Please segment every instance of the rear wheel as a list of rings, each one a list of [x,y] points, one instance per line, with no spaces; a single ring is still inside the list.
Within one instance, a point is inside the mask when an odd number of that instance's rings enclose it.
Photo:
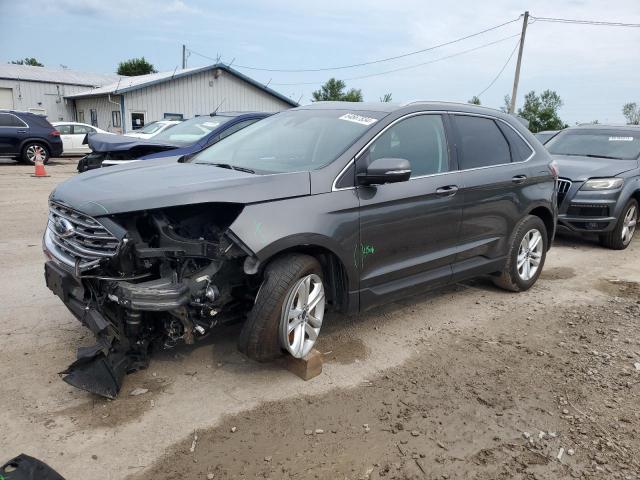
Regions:
[[[263,362],[278,358],[284,351],[297,358],[302,358],[312,350],[320,333],[325,311],[325,291],[321,266],[315,258],[304,254],[289,254],[276,259],[266,268],[264,281],[259,290],[254,305],[243,327],[238,342],[239,349],[252,359]]]
[[[517,292],[527,290],[535,284],[542,270],[546,257],[548,238],[545,224],[539,217],[528,215],[519,222],[512,237],[507,262],[504,269],[499,276],[492,278],[495,284],[504,289]]]
[[[615,227],[612,231],[600,236],[600,242],[602,246],[612,249],[619,250],[626,249],[632,241],[636,229],[638,218],[638,202],[634,199],[630,199],[622,211],[619,217]]]
[[[29,142],[23,147],[22,156],[22,161],[29,164],[34,166],[37,160],[41,160],[44,164],[48,163],[50,155],[48,150],[46,146],[40,143],[34,142]]]

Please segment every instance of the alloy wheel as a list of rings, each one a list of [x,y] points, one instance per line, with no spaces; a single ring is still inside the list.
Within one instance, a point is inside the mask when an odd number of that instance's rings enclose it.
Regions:
[[[632,240],[635,231],[638,218],[638,213],[637,206],[634,204],[629,208],[625,214],[623,221],[623,226],[621,234],[623,244],[626,245]]]
[[[308,354],[314,346],[319,334],[325,312],[325,294],[322,280],[317,274],[310,274],[298,280],[290,290],[284,302],[280,324],[280,338],[282,346],[295,358],[301,358]]]
[[[29,145],[26,150],[26,155],[29,161],[33,163],[37,161],[44,161],[46,157],[46,152],[42,146],[38,145]]]
[[[520,278],[525,281],[529,281],[536,275],[542,258],[544,242],[542,240],[542,235],[540,231],[536,229],[530,229],[524,236],[519,246],[517,260],[517,271]]]

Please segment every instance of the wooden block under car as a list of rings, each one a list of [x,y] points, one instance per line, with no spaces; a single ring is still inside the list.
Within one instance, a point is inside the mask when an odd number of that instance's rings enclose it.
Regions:
[[[315,349],[313,349],[304,357],[299,359],[290,356],[286,359],[287,369],[306,381],[318,376],[322,372],[323,360],[323,355]]]

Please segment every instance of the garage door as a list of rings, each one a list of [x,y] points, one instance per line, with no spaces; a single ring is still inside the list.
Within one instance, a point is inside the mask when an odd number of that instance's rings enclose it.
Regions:
[[[13,98],[13,93],[11,88],[0,88],[0,109],[14,109]]]

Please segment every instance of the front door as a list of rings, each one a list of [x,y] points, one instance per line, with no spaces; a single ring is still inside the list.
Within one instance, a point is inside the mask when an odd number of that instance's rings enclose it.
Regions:
[[[74,153],[73,134],[73,129],[72,125],[68,124],[61,124],[54,127],[60,132],[60,137],[63,143],[63,154],[70,154]]]
[[[72,143],[73,141],[73,148],[76,153],[89,153],[91,150],[88,145],[84,143],[87,134],[96,132],[94,131],[96,130],[88,126],[82,125],[74,125],[73,128]]]
[[[410,161],[412,173],[409,181],[373,186],[357,186],[360,205],[360,243],[354,251],[354,261],[360,271],[360,300],[362,309],[424,290],[426,286],[436,286],[444,284],[450,280],[462,210],[457,192],[460,176],[448,145],[444,116],[437,114],[417,114],[397,121],[381,133],[356,160],[356,171],[362,171],[373,160],[384,157],[403,158]]]
[[[509,238],[517,221],[522,218],[524,205],[528,205],[524,190],[530,186],[533,179],[527,159],[533,152],[523,139],[506,123],[490,117],[456,114],[451,116],[459,152],[458,159],[462,177],[460,196],[463,202],[463,214],[460,233],[460,249],[453,268],[455,281],[494,269],[501,270],[509,248]]]

